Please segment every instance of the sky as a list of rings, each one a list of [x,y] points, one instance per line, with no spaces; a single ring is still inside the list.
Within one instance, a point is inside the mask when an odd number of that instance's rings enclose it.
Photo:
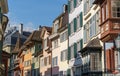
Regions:
[[[39,26],[40,25],[52,26],[53,22],[54,19],[62,13],[63,9],[63,4],[67,4],[67,0],[8,0],[9,13],[7,14],[9,18],[9,24],[13,26],[16,25],[14,26],[21,24],[19,23],[23,23],[25,31],[26,30],[28,30],[37,29]]]

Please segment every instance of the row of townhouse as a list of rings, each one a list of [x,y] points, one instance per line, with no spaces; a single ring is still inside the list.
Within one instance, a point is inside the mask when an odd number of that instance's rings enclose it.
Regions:
[[[8,59],[10,56],[11,55],[2,49],[3,47],[3,43],[5,30],[7,26],[9,20],[7,16],[6,15],[8,12],[8,4],[7,0],[0,0],[0,76],[7,76],[8,68]]]
[[[19,52],[18,53],[12,55],[16,55],[16,57],[14,63],[14,75],[17,76],[17,75],[24,76],[102,76],[109,75],[107,76],[114,75],[119,76],[119,52],[115,45],[115,40],[120,32],[120,28],[119,19],[120,15],[119,5],[120,1],[118,0],[68,0],[68,5],[64,5],[64,12],[57,17],[53,22],[53,24],[52,28],[50,27],[44,26],[39,28],[39,30],[34,31],[27,39],[18,50],[14,50]],[[15,47],[19,46],[17,43]],[[20,43],[18,38],[18,43]]]

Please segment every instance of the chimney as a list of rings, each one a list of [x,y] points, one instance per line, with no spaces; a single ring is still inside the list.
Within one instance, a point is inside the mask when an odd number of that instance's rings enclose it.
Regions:
[[[63,12],[65,13],[67,10],[68,9],[66,4],[64,4],[63,7]]]
[[[42,26],[40,24],[39,26],[39,30],[41,30]]]
[[[23,34],[23,26],[22,22],[19,26],[19,33],[22,34]]]

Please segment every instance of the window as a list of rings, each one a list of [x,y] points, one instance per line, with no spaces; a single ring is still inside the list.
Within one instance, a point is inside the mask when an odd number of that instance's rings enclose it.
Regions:
[[[68,31],[64,32],[64,33],[60,35],[60,42],[62,42],[66,40],[67,40],[68,36]]]
[[[91,71],[98,70],[100,70],[100,63],[101,65],[100,61],[101,63],[100,59],[101,61],[100,57],[100,53],[91,53],[90,56],[90,62],[91,66],[90,64],[91,70]]]
[[[57,66],[58,62],[58,57],[54,57],[52,60],[52,64],[53,68],[55,66]]]
[[[55,40],[54,41],[54,49],[58,47],[58,39],[57,39]]]
[[[70,11],[71,13],[74,9],[74,0],[71,0],[70,3],[70,7],[71,5],[70,10],[72,11]]]
[[[89,2],[89,6],[92,7],[94,0],[90,0]]]
[[[27,67],[31,65],[31,60],[27,60],[29,61],[24,61],[24,67]]]
[[[99,10],[96,14],[96,33],[97,35],[100,31],[100,26],[99,28],[100,22],[100,12]]]
[[[95,30],[96,26],[95,21],[96,16],[94,15],[90,20],[90,38],[92,38],[96,33],[96,28]]]
[[[72,45],[71,48],[71,59],[74,58],[74,45]]]
[[[61,61],[63,61],[67,60],[67,48],[65,51],[64,49],[61,53]]]
[[[81,67],[76,67],[76,69],[75,76],[81,76]]]
[[[47,48],[47,37],[44,41],[44,48]]]
[[[44,59],[42,59],[44,58],[40,59],[40,66],[43,67],[44,65]]]
[[[48,55],[47,59],[47,63],[46,61],[47,65],[49,65],[50,59],[49,60],[50,57]]]
[[[70,26],[71,30],[71,35],[74,31],[74,24],[73,20],[70,24],[71,28]]]
[[[120,0],[111,0],[112,13],[112,16],[115,17],[120,17]]]
[[[80,4],[82,0],[76,0],[77,2],[77,6],[80,5]]]
[[[84,0],[84,15],[88,12],[90,8],[89,4],[89,0]]]
[[[57,31],[59,27],[58,28],[58,24],[57,22],[54,26],[54,33],[57,33]]]
[[[89,22],[87,22],[84,26],[84,42],[87,43],[85,42],[89,41],[90,37],[89,38],[90,34],[89,36],[90,31]]]
[[[105,14],[104,7],[102,7],[102,22],[104,22],[105,18]]]
[[[108,4],[107,2],[105,6],[106,12],[106,20],[108,17],[108,13],[109,15],[108,8]]]

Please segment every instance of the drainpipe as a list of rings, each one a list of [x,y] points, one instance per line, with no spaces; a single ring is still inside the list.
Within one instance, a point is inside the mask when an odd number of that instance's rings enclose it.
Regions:
[[[108,75],[107,74],[107,70],[106,63],[106,49],[105,42],[103,42],[104,50],[104,76]]]
[[[52,76],[52,49],[51,51],[51,76]]]

